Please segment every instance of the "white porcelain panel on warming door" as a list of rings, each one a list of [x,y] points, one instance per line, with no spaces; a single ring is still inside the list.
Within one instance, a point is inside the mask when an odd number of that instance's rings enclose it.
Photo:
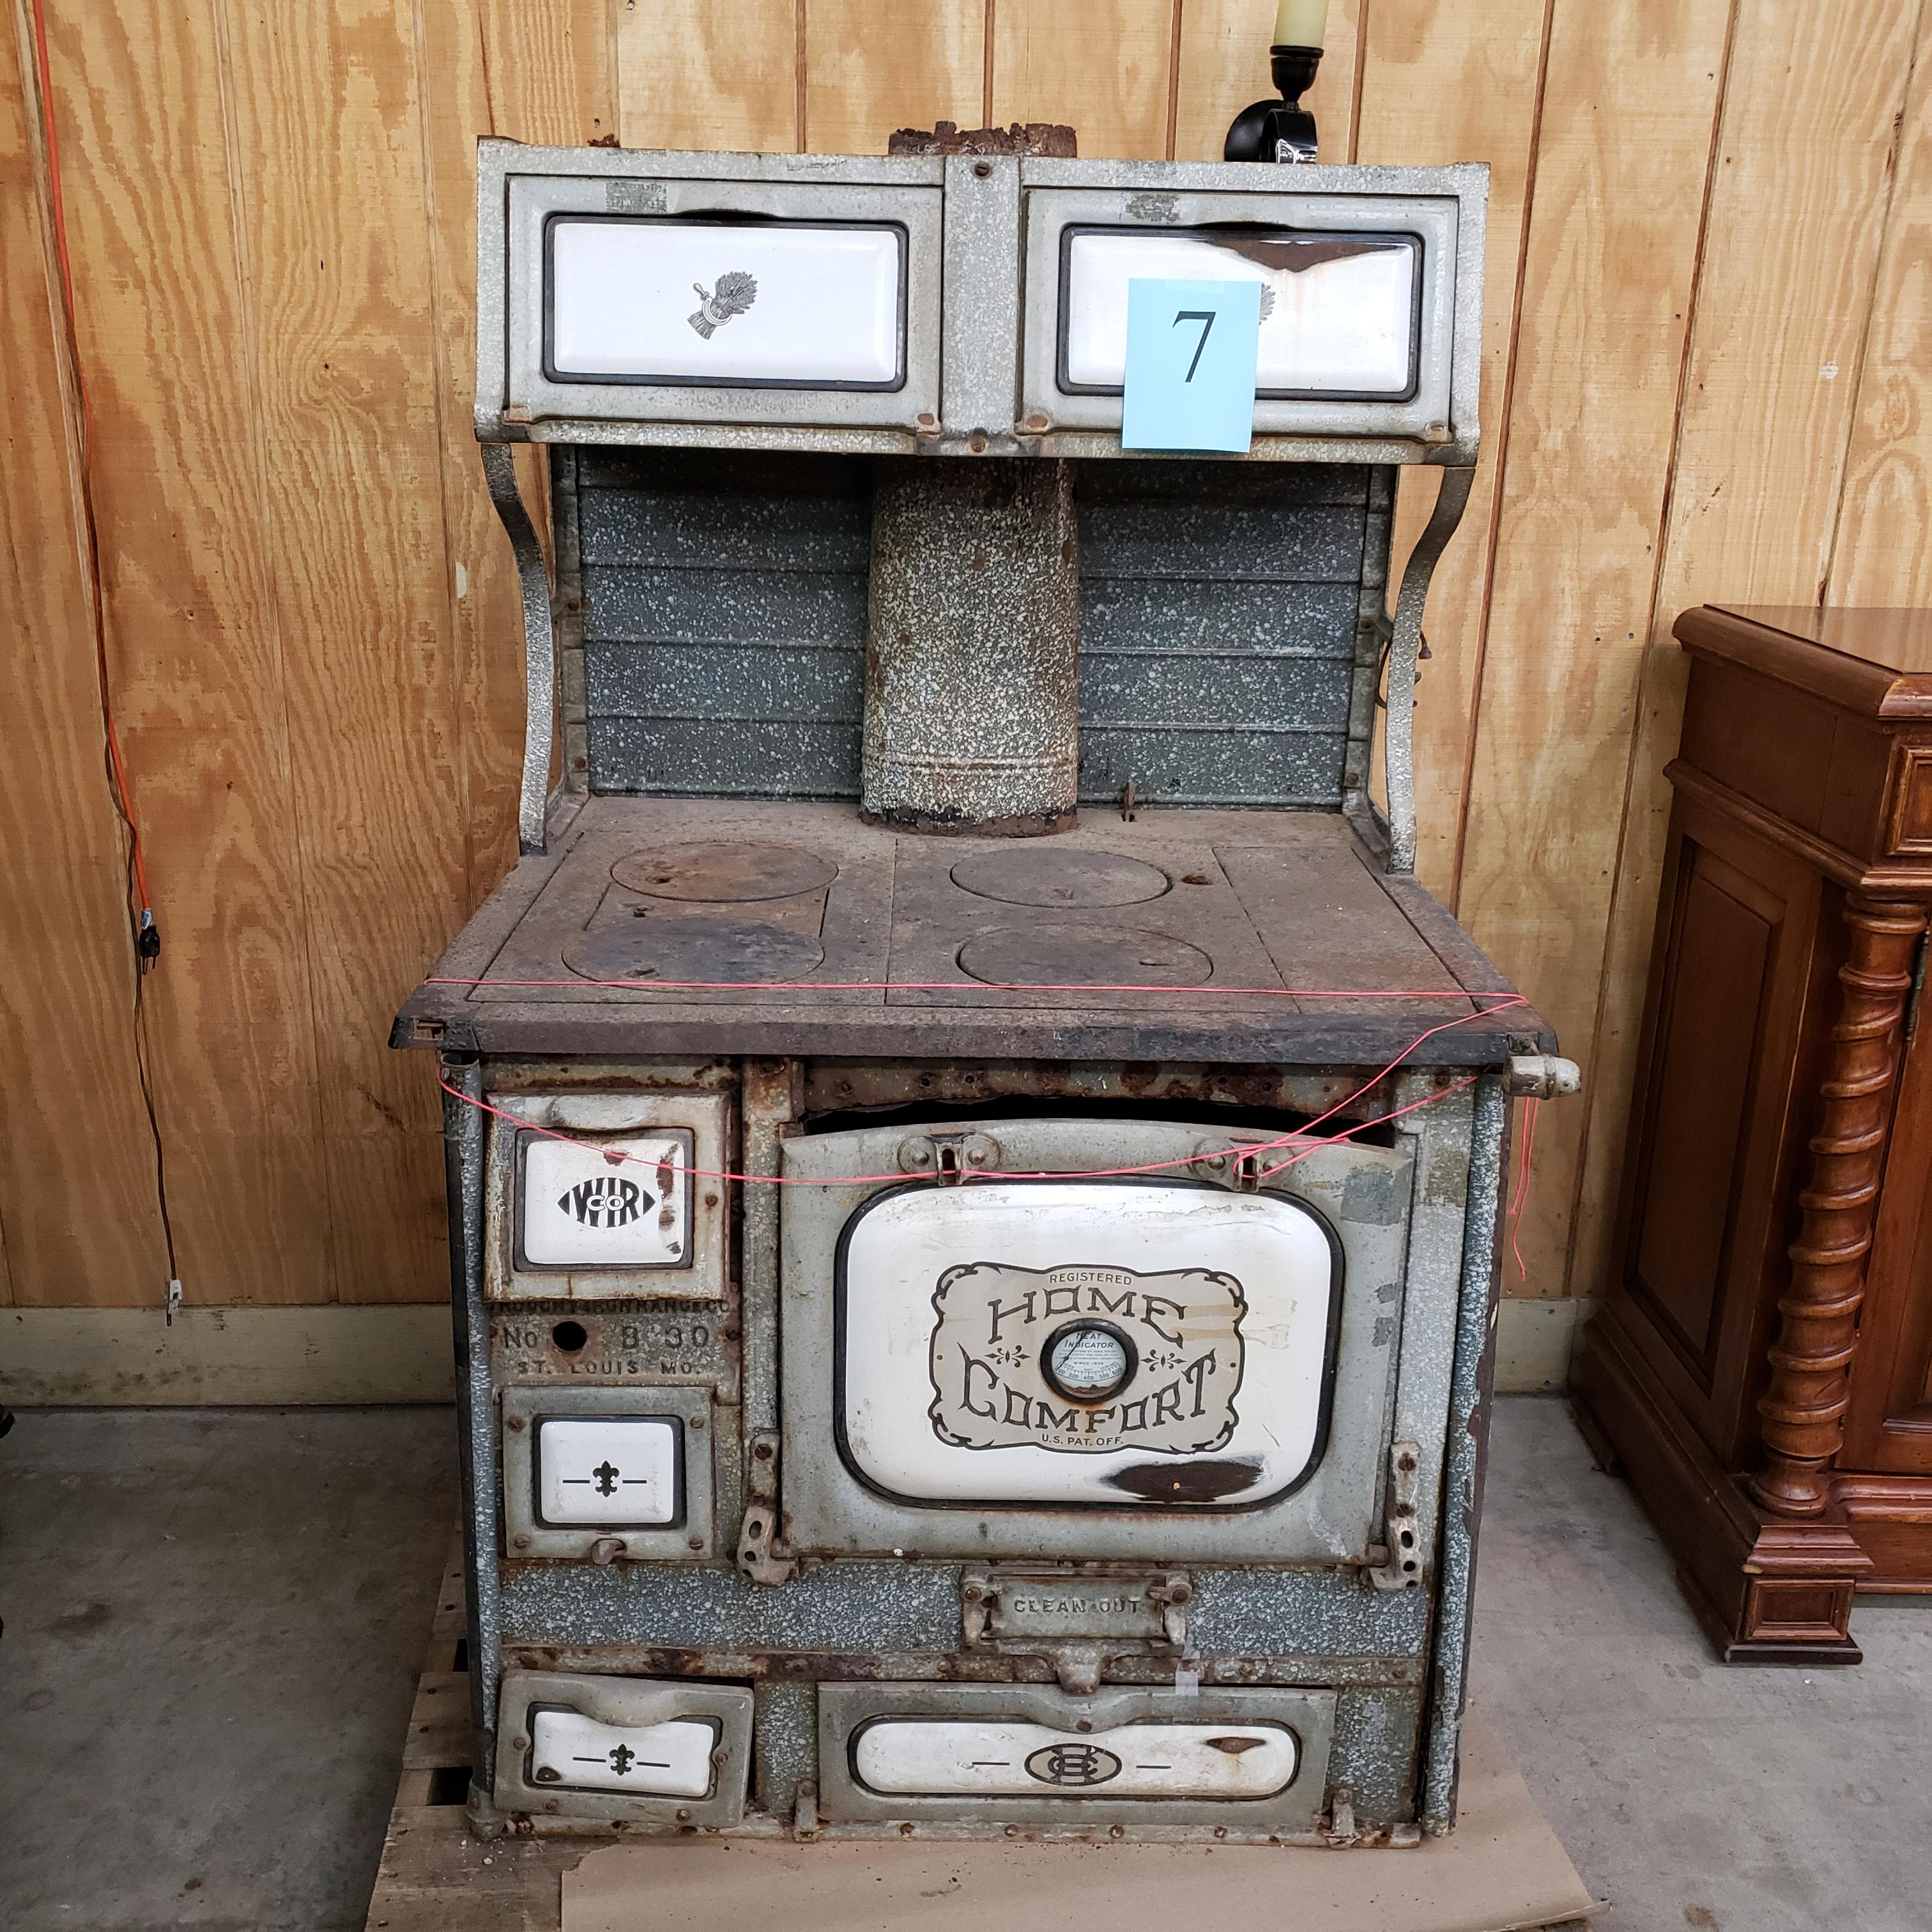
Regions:
[[[1298,1752],[1294,1734],[1283,1725],[1216,1724],[1136,1724],[1081,1733],[1035,1724],[953,1718],[886,1718],[866,1725],[854,1740],[851,1763],[856,1781],[875,1792],[912,1796],[1007,1796],[1236,1800],[1268,1798],[1287,1788],[1295,1776]]]
[[[870,1203],[848,1231],[840,1272],[840,1420],[844,1453],[861,1478],[888,1495],[927,1502],[1222,1508],[1281,1496],[1306,1475],[1321,1448],[1337,1268],[1330,1234],[1308,1207],[1280,1196],[1235,1194],[1185,1183],[996,1181],[899,1192]],[[1213,1474],[1204,1481],[1188,1465],[1210,1459]]]
[[[902,381],[906,234],[897,226],[557,216],[548,224],[549,329],[545,374],[550,380],[886,389]]]
[[[1415,237],[1360,238],[1335,236],[1158,234],[1116,229],[1067,231],[1061,295],[1065,334],[1060,379],[1067,390],[1119,391],[1125,378],[1128,290],[1133,280],[1256,281],[1262,288],[1256,386],[1258,396],[1311,394],[1402,399],[1415,387],[1416,308],[1422,250]]]

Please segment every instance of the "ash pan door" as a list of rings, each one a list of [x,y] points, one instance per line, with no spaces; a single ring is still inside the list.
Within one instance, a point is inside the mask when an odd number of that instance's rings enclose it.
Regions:
[[[938,1818],[1079,1830],[1098,1826],[1214,1828],[1225,1838],[1312,1835],[1324,1804],[1336,1700],[1333,1690],[1270,1688],[1198,1691],[1109,1688],[1084,1696],[1029,1684],[836,1684],[820,1687],[820,1804],[828,1820],[878,1822]]]

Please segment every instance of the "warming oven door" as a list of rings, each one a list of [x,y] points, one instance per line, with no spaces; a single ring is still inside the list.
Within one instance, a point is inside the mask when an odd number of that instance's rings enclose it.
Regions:
[[[1459,202],[1456,196],[1310,194],[1284,180],[1274,193],[1187,190],[1154,195],[1120,186],[1033,185],[1026,195],[1026,310],[1022,386],[1024,413],[1062,430],[1118,430],[1123,422],[1127,291],[1133,280],[1255,282],[1261,290],[1254,428],[1258,434],[1377,436],[1438,445],[1451,441],[1458,400],[1452,362],[1458,322]],[[1033,164],[1026,179],[1057,174],[1052,164]]]
[[[695,424],[886,426],[910,432],[936,419],[938,408],[941,193],[938,184],[562,176],[512,173],[506,184],[507,229],[505,404],[526,422],[557,418]]]
[[[1372,1538],[1399,1336],[1412,1166],[1406,1148],[1324,1145],[1272,1177],[1184,1162],[1232,1144],[1196,1125],[1034,1120],[974,1125],[970,1130],[878,1129],[788,1141],[784,1169],[794,1186],[783,1198],[784,1504],[794,1546],[802,1552],[1304,1563],[1364,1560]],[[1300,1150],[1262,1154],[1250,1170]]]

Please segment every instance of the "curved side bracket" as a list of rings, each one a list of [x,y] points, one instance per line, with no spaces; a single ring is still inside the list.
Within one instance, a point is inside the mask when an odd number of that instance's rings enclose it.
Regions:
[[[519,808],[519,850],[525,854],[545,850],[545,808],[555,735],[556,648],[552,623],[551,588],[538,536],[520,495],[510,446],[486,442],[480,448],[489,494],[511,542],[516,563],[522,604],[526,662],[526,734]]]
[[[1394,616],[1388,673],[1384,748],[1389,822],[1389,870],[1395,872],[1413,872],[1417,841],[1413,734],[1415,683],[1424,610],[1434,567],[1461,520],[1470,495],[1474,472],[1472,468],[1444,468],[1432,512],[1405,567]]]

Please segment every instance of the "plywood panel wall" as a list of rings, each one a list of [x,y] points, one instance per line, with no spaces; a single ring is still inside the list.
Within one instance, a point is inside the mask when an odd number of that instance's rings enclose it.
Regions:
[[[391,1007],[511,856],[522,692],[514,582],[470,439],[474,139],[878,151],[896,125],[997,118],[1072,122],[1085,154],[1211,158],[1231,115],[1264,92],[1272,0],[329,0],[298,8],[46,0],[47,90],[42,98],[31,0],[10,0],[0,28],[0,352],[7,386],[0,616],[16,686],[0,723],[0,1298],[40,1305],[158,1304],[168,1274],[156,1156],[188,1299],[205,1304],[433,1299],[444,1292],[436,1123],[426,1066],[383,1046]],[[1714,598],[1924,603],[1932,582],[1932,88],[1918,0],[1334,0],[1329,54],[1310,98],[1331,158],[1492,164],[1483,475],[1432,600],[1420,722],[1424,876],[1556,1022],[1592,1084],[1588,1100],[1546,1113],[1520,1240],[1528,1295],[1591,1294],[1606,1266],[1679,680],[1669,626],[1684,604]],[[82,477],[96,510],[108,673],[165,942],[142,990],[152,1129],[137,1058],[123,842],[104,776]],[[52,238],[52,149],[68,220],[70,305]],[[1420,527],[1433,479],[1405,481],[1401,530]]]

